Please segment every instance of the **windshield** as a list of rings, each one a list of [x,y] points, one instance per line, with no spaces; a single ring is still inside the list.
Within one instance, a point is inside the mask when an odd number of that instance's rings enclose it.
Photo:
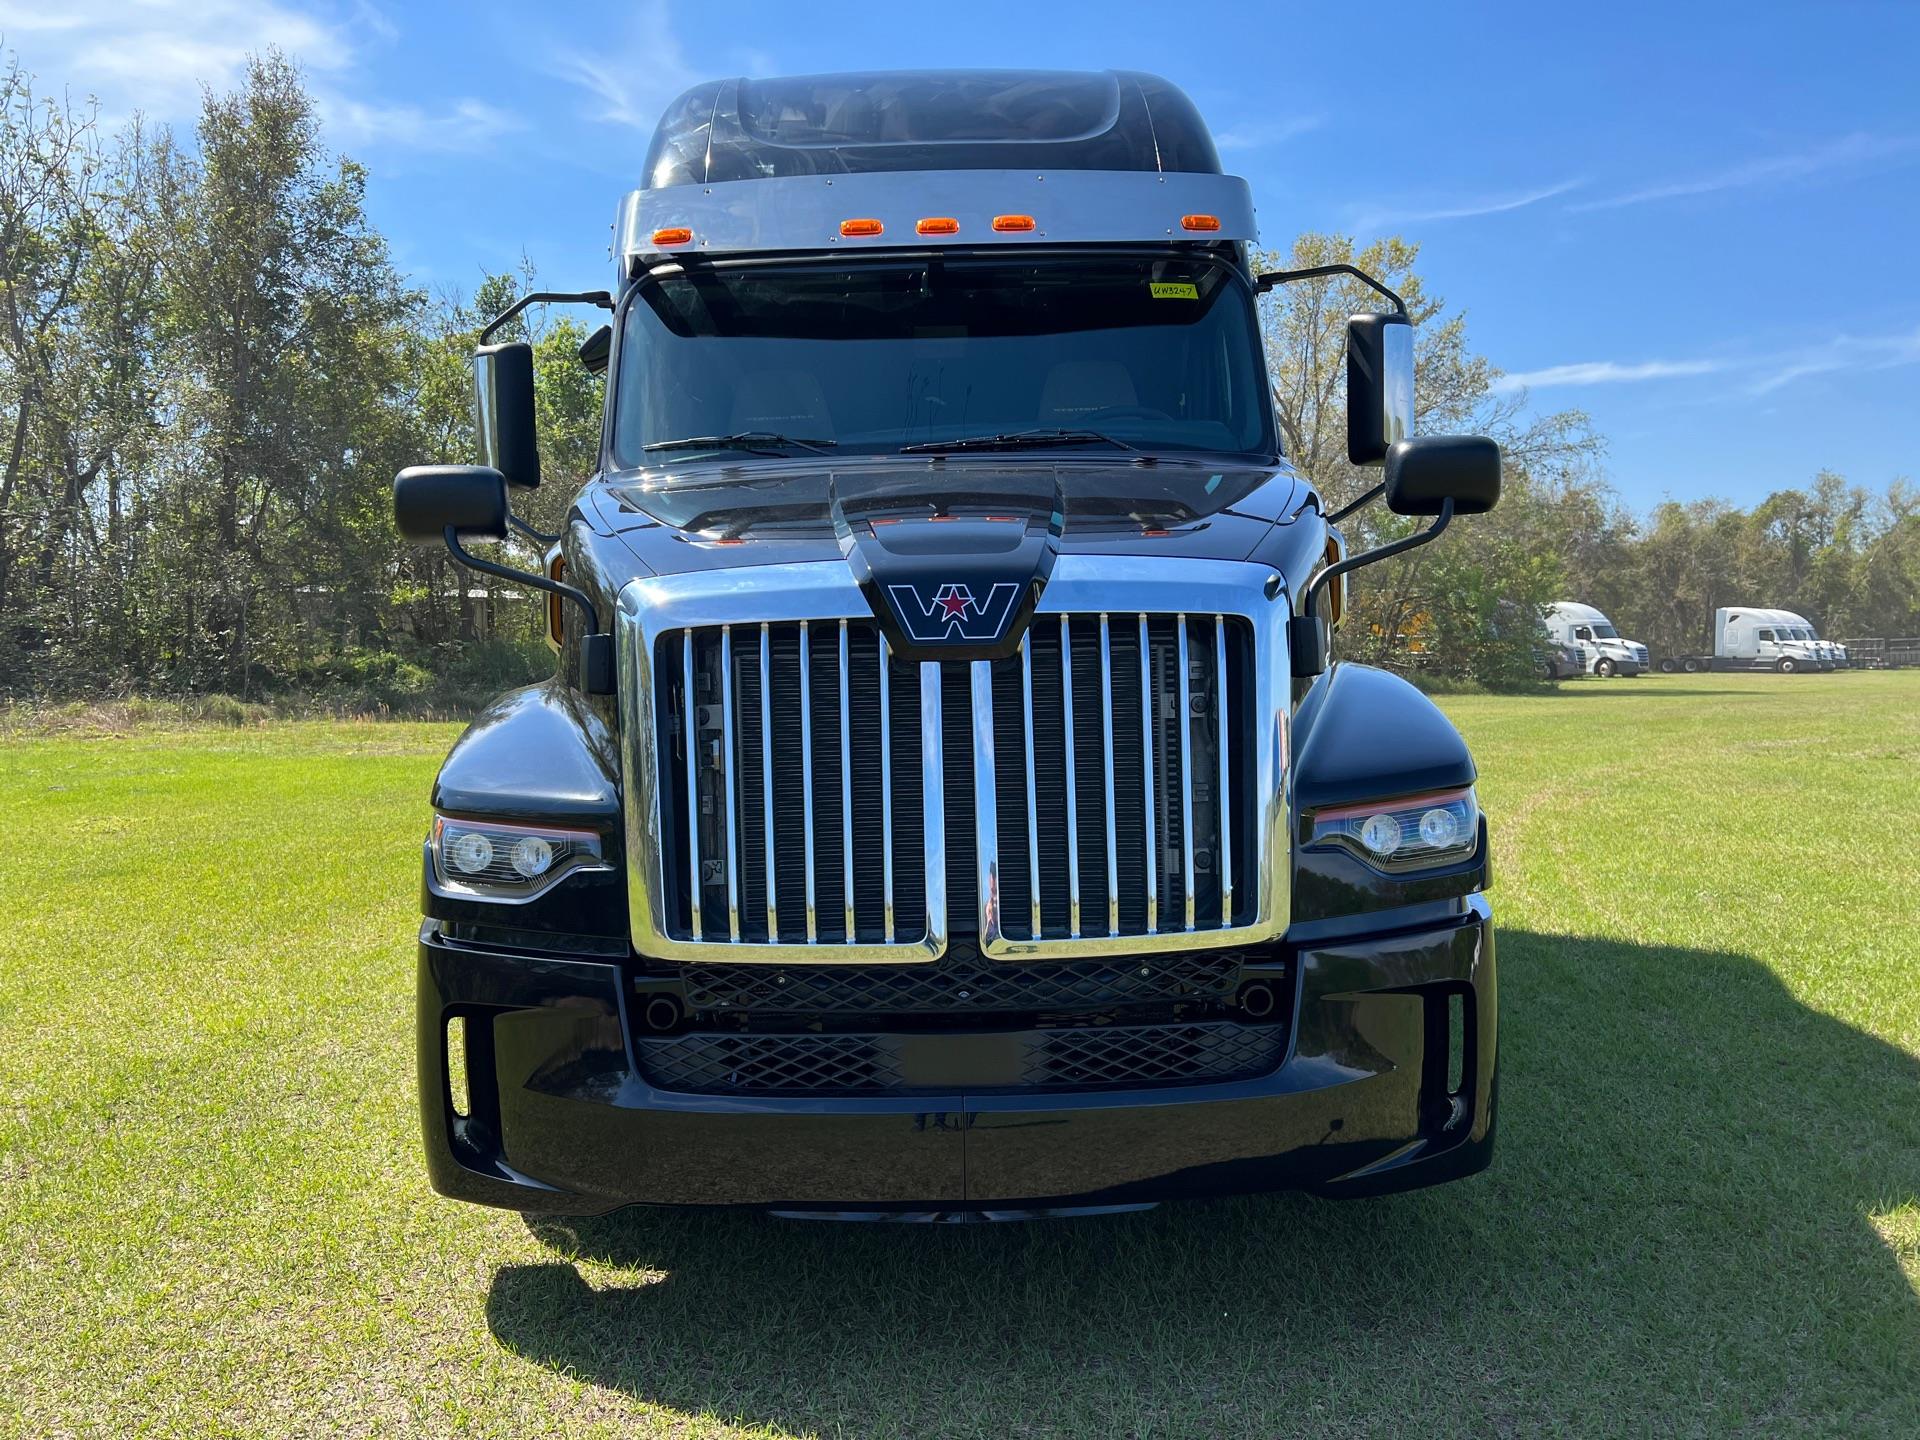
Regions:
[[[1599,639],[1618,639],[1619,635],[1615,627],[1607,623],[1594,625],[1593,630],[1594,636]]]
[[[824,263],[700,267],[643,282],[628,306],[619,350],[613,438],[614,463],[629,468],[669,455],[717,452],[892,454],[907,446],[971,440],[967,449],[1066,448],[1272,455],[1274,448],[1252,292],[1242,276],[1207,256],[1113,255],[1008,258],[953,255]]]

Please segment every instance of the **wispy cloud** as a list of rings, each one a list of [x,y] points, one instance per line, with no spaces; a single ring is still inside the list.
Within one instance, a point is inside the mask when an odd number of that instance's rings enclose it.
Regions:
[[[1216,146],[1222,150],[1252,150],[1273,147],[1323,127],[1327,121],[1325,115],[1311,114],[1267,120],[1257,120],[1229,127],[1214,136]]]
[[[1575,177],[1532,189],[1466,198],[1435,204],[1385,208],[1360,212],[1353,218],[1354,229],[1363,232],[1372,232],[1405,225],[1449,221],[1516,211],[1568,193],[1586,183],[1582,177]]]
[[[474,148],[515,127],[509,115],[475,98],[456,98],[439,107],[384,102],[359,88],[362,42],[392,43],[398,35],[392,22],[380,11],[360,0],[344,21],[269,0],[59,0],[57,9],[45,0],[0,0],[0,32],[9,40],[31,38],[30,52],[24,58],[46,85],[96,97],[109,124],[138,111],[157,121],[188,121],[198,114],[203,86],[225,91],[239,84],[249,57],[275,48],[300,63],[312,78],[314,94],[334,140],[366,148],[449,150]]]
[[[701,78],[687,58],[674,31],[671,12],[663,0],[648,0],[636,8],[623,41],[591,50],[570,47],[554,51],[547,64],[551,74],[586,91],[589,98],[588,118],[651,132],[666,104]]]
[[[1709,173],[1660,182],[1612,196],[1580,202],[1566,207],[1573,212],[1597,211],[1840,174],[1855,174],[1920,158],[1920,136],[1880,136],[1858,132],[1802,149],[1747,160]]]
[[[1721,361],[1699,359],[1676,361],[1655,360],[1639,362],[1593,361],[1569,363],[1536,370],[1502,375],[1493,388],[1498,391],[1577,385],[1628,383],[1706,374],[1724,367]]]
[[[1883,336],[1855,336],[1842,333],[1807,345],[1764,353],[1671,360],[1622,361],[1608,360],[1576,362],[1502,375],[1493,386],[1498,391],[1658,381],[1725,373],[1739,378],[1742,390],[1756,396],[1768,394],[1801,379],[1822,374],[1881,370],[1920,363],[1920,326],[1912,330]]]

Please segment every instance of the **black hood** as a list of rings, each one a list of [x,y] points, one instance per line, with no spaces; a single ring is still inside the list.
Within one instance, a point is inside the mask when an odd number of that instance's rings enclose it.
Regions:
[[[823,461],[746,458],[702,467],[611,476],[582,493],[580,508],[594,530],[622,542],[639,564],[633,572],[657,574],[836,559],[847,563],[895,647],[924,658],[989,658],[1013,650],[1059,554],[1118,554],[1265,561],[1271,535],[1299,515],[1312,494],[1287,466],[1189,459],[946,457],[886,457]]]

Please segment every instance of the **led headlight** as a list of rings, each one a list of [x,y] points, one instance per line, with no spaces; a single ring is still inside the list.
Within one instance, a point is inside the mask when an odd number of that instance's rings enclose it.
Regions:
[[[442,815],[435,817],[430,842],[435,889],[450,895],[514,903],[535,897],[570,873],[607,868],[600,836],[595,832],[492,822],[469,821]]]
[[[1467,789],[1365,805],[1334,807],[1315,812],[1309,843],[1310,847],[1349,849],[1378,869],[1398,874],[1442,867],[1469,858],[1478,842],[1479,816],[1474,790]]]

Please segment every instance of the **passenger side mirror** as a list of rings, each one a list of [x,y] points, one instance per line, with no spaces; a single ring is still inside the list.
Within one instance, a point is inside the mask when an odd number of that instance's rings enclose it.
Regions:
[[[394,511],[397,527],[407,539],[418,542],[439,542],[450,527],[459,538],[501,540],[508,535],[509,509],[505,479],[498,470],[484,466],[428,465],[404,468],[394,480]]]
[[[1413,325],[1403,313],[1376,313],[1351,316],[1347,328],[1347,404],[1349,461],[1357,466],[1381,465],[1393,445],[1412,434],[1414,415],[1414,374]]]
[[[531,346],[521,341],[476,347],[473,358],[475,385],[475,424],[483,464],[497,471],[510,486],[532,489],[540,484],[540,462],[537,444],[533,355]]]
[[[1437,516],[1449,501],[1454,515],[1482,514],[1495,506],[1501,491],[1501,457],[1498,445],[1490,438],[1477,436],[1436,436],[1397,440],[1386,452],[1383,485],[1387,505],[1395,514]]]

